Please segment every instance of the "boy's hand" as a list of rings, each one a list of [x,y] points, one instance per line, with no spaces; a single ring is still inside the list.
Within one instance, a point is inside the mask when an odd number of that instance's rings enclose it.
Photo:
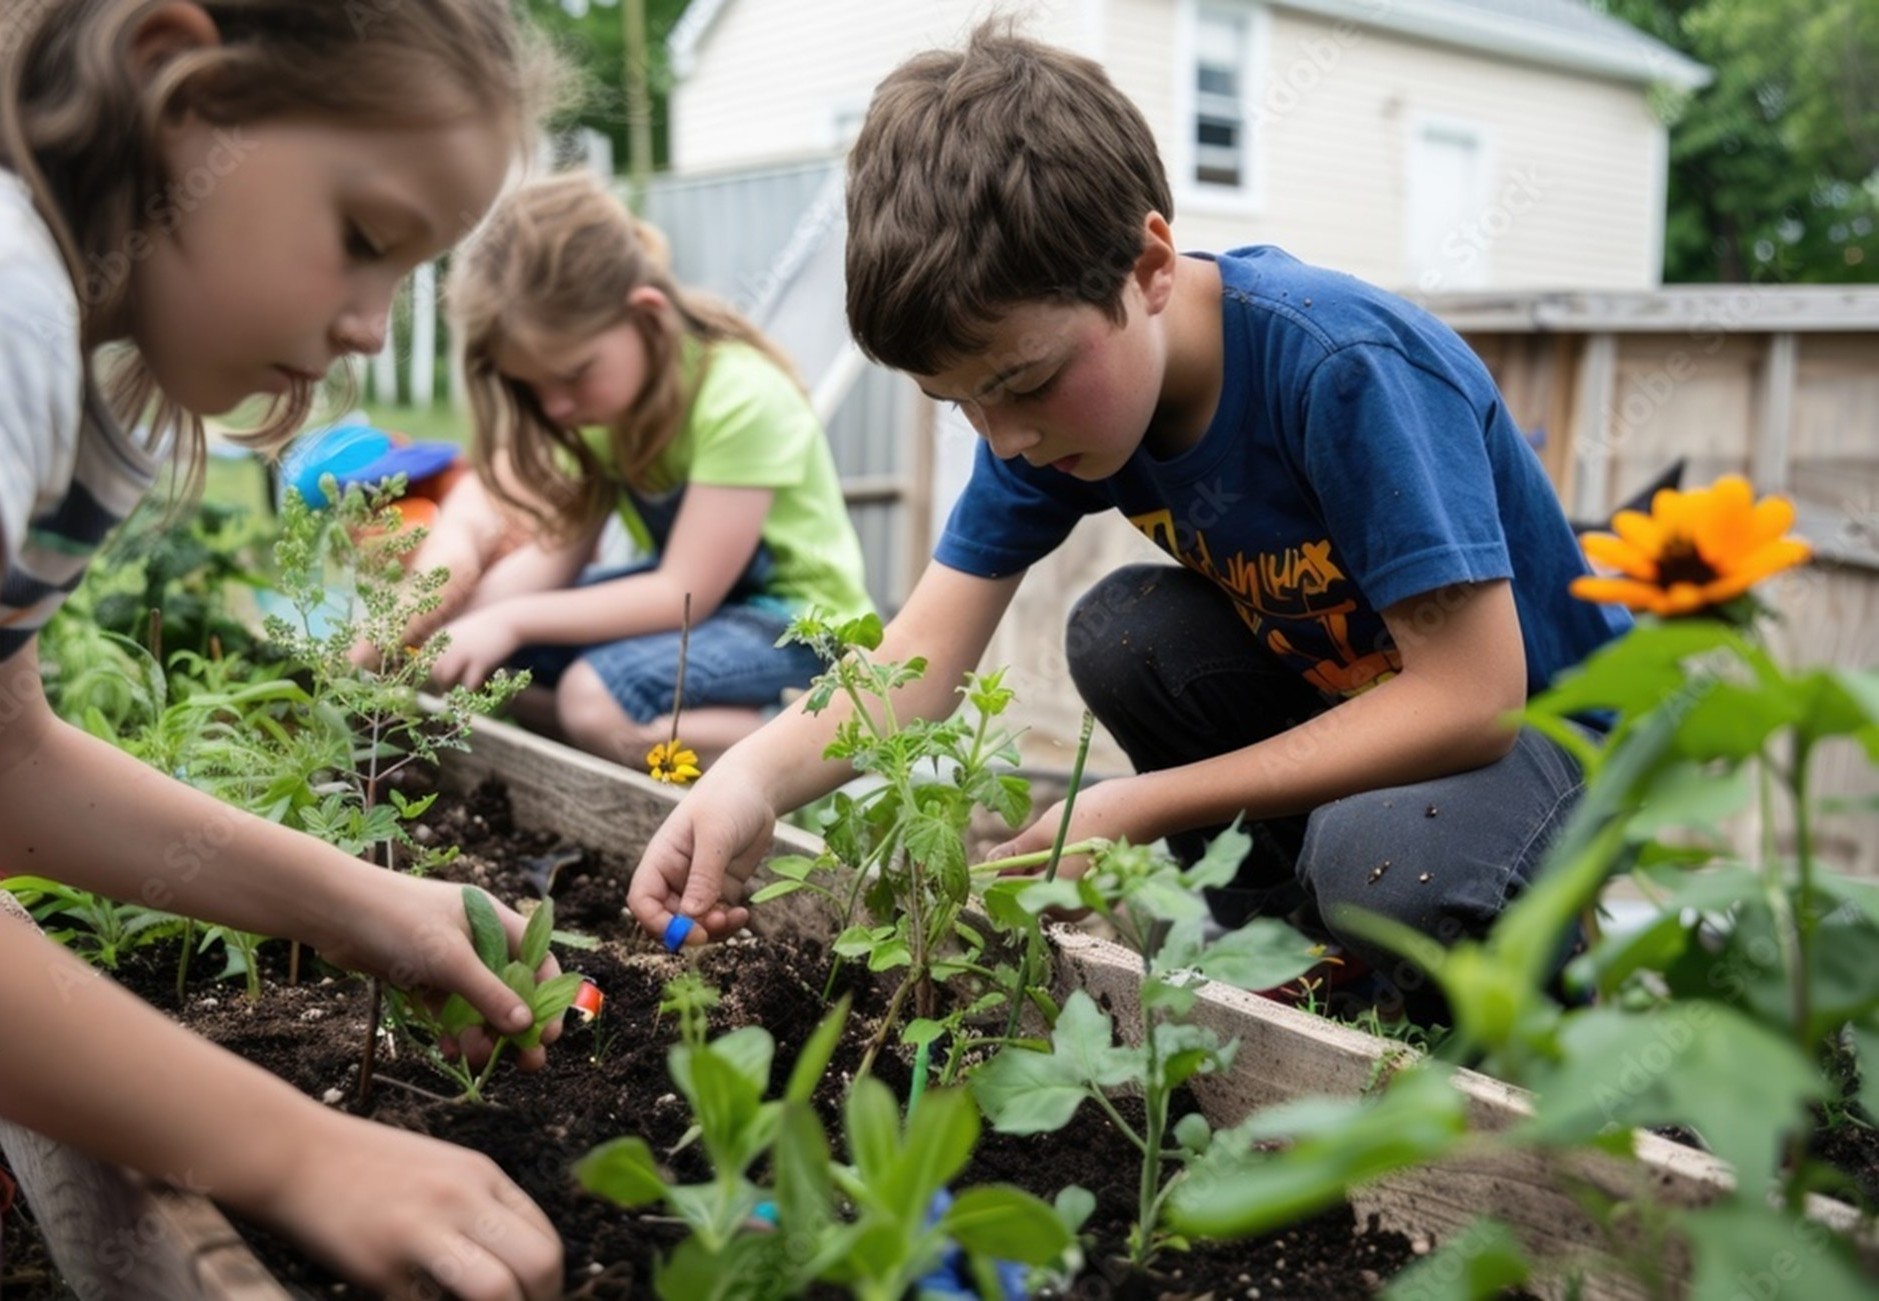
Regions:
[[[236,1208],[286,1233],[355,1282],[397,1298],[446,1294],[462,1298],[542,1301],[562,1295],[562,1248],[555,1230],[541,1210],[489,1158],[455,1145],[332,1111],[320,1111],[289,1140],[285,1175],[257,1198],[233,1199]]]
[[[747,924],[750,909],[741,905],[746,884],[772,842],[776,815],[769,805],[721,767],[706,776],[671,813],[648,844],[629,886],[628,905],[636,920],[649,934],[662,938],[675,915],[690,918],[698,928],[686,942],[724,939]]]
[[[1148,834],[1139,804],[1138,779],[1125,777],[1102,781],[1078,792],[1071,823],[1063,843],[1070,845],[1093,838],[1141,843],[1157,838],[1161,833]],[[987,861],[1036,853],[1049,853],[1064,815],[1064,802],[1060,800],[1014,837],[987,853]],[[1085,856],[1066,856],[1060,861],[1057,876],[1063,879],[1075,879],[1089,870],[1090,862]],[[1012,875],[1043,875],[1043,865],[1032,868],[1013,869]]]
[[[450,642],[434,666],[431,677],[440,687],[461,685],[477,688],[511,657],[522,642],[509,618],[496,605],[468,613],[444,626]]]
[[[400,988],[440,1000],[452,992],[462,995],[488,1021],[488,1027],[471,1027],[457,1046],[474,1066],[486,1060],[493,1043],[492,1034],[518,1034],[534,1022],[530,1009],[476,956],[459,886],[368,867],[369,896],[352,900],[337,935],[313,942],[327,961],[386,980]],[[511,908],[492,899],[507,934],[512,955],[518,950],[527,922]],[[544,1046],[517,1051],[516,1062],[525,1071],[537,1071],[546,1061]],[[559,974],[558,962],[551,954],[536,975],[543,982]],[[543,1045],[553,1042],[562,1031],[559,1019],[544,1027]]]

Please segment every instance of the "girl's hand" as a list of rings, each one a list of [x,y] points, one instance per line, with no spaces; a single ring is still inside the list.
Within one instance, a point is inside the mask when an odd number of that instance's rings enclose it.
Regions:
[[[513,655],[522,642],[500,604],[468,613],[448,623],[444,628],[450,643],[433,668],[433,679],[438,685],[448,688],[459,684],[472,688],[479,686]]]
[[[714,768],[671,812],[647,846],[629,886],[628,907],[645,931],[661,939],[675,915],[691,919],[698,928],[688,942],[724,939],[747,923],[750,909],[742,904],[747,882],[772,842],[776,812],[746,785]]]
[[[370,883],[367,898],[349,898],[336,935],[312,941],[324,958],[338,965],[389,981],[395,987],[440,1001],[450,993],[458,993],[481,1013],[489,1027],[471,1027],[457,1046],[474,1066],[486,1060],[493,1044],[492,1034],[517,1034],[533,1024],[532,1011],[476,957],[459,886],[369,867],[358,880]],[[507,933],[512,954],[518,951],[527,921],[511,908],[492,900]],[[539,1069],[546,1061],[544,1046],[517,1051],[516,1062],[525,1072]],[[536,974],[543,982],[559,974],[558,961],[550,954]],[[561,1033],[558,1019],[544,1028],[543,1045],[553,1042]]]
[[[562,1295],[562,1248],[555,1230],[541,1210],[487,1157],[452,1144],[319,1108],[288,1140],[284,1175],[259,1197],[236,1200],[236,1208],[294,1237],[312,1253],[355,1282],[397,1298],[448,1295],[464,1298],[542,1301]]]

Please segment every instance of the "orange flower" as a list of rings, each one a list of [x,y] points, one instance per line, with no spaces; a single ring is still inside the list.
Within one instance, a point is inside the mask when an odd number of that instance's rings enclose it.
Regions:
[[[1612,520],[1615,533],[1587,533],[1581,541],[1590,560],[1620,572],[1616,577],[1580,577],[1571,583],[1570,593],[1583,600],[1618,604],[1664,617],[1688,615],[1725,604],[1746,592],[1756,582],[1808,560],[1812,550],[1805,540],[1785,535],[1796,517],[1792,501],[1772,495],[1756,503],[1749,483],[1739,475],[1725,475],[1708,488],[1681,492],[1667,488],[1654,495],[1651,512],[1621,511]]]
[[[650,775],[657,781],[684,786],[701,775],[695,752],[682,746],[682,742],[674,741],[657,743],[648,753],[647,759]]]

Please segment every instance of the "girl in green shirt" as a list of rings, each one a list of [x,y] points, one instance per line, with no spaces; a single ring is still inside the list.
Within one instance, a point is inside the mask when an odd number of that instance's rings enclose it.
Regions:
[[[861,555],[823,430],[784,356],[739,314],[678,286],[666,270],[663,241],[589,173],[569,173],[528,183],[506,198],[454,263],[447,296],[474,412],[473,477],[454,490],[416,564],[449,566],[454,578],[445,606],[450,645],[436,669],[442,684],[477,683],[504,663],[529,668],[547,688],[533,703],[542,719],[586,750],[637,766],[670,733],[686,599],[691,620],[682,703],[685,741],[707,761],[756,727],[786,689],[805,685],[820,667],[806,647],[774,645],[791,617],[814,608],[845,618],[868,611]],[[616,511],[647,559],[603,574],[587,569],[605,520]]]

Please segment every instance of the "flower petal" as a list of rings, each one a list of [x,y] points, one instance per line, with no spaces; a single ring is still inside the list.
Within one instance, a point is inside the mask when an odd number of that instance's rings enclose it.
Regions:
[[[1664,540],[1664,533],[1658,522],[1640,511],[1619,511],[1612,519],[1612,526],[1617,535],[1644,554],[1655,557],[1661,553]]]
[[[1644,581],[1651,581],[1657,577],[1657,564],[1651,557],[1617,536],[1601,533],[1587,533],[1580,540],[1586,556],[1597,563],[1620,571],[1630,577]]]
[[[1796,513],[1793,502],[1785,497],[1773,495],[1756,504],[1752,511],[1749,531],[1756,547],[1779,538],[1794,524]]]
[[[1584,576],[1573,580],[1569,588],[1570,594],[1578,599],[1599,603],[1619,604],[1635,610],[1654,610],[1661,599],[1661,590],[1652,584],[1625,578],[1611,578]]]

